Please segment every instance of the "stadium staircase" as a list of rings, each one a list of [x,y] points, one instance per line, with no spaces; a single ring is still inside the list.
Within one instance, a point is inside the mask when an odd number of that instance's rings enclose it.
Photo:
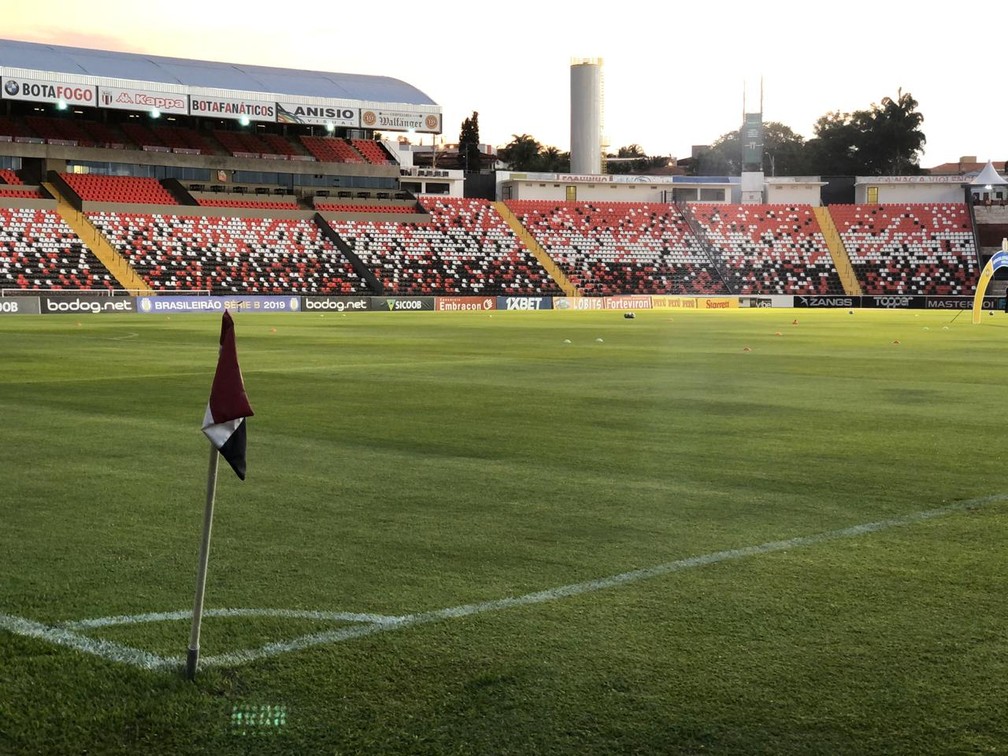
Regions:
[[[705,229],[695,216],[687,202],[676,202],[675,204],[707,258],[712,269],[716,272],[719,279],[724,285],[729,294],[736,294],[735,290],[731,283],[731,278],[721,257],[708,237]]]
[[[330,241],[347,259],[356,273],[374,293],[380,295],[385,293],[383,285],[369,268],[354,251],[352,247],[343,239],[320,213],[316,212],[313,218],[313,222],[317,225],[322,236]]]
[[[117,251],[82,212],[73,207],[53,182],[45,182],[43,185],[50,194],[57,199],[57,212],[69,226],[116,279],[120,286],[130,292],[140,294],[151,293],[152,289]]]
[[[813,206],[813,210],[818,220],[824,238],[846,295],[862,295],[863,291],[852,265],[850,259],[835,223],[827,208],[823,206]]]
[[[557,264],[533,236],[521,223],[517,217],[504,203],[499,201],[492,203],[498,214],[502,217],[525,247],[533,254],[553,280],[568,297],[579,297],[583,295],[563,272]]]

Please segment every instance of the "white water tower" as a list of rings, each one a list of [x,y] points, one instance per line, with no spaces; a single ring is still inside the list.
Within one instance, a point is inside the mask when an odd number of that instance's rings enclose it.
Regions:
[[[602,173],[603,137],[603,91],[602,58],[574,59],[571,64],[571,173],[589,175]]]

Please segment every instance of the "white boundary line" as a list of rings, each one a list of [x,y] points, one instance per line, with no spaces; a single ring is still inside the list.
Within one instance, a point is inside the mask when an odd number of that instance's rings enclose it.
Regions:
[[[1008,494],[997,494],[892,518],[810,535],[710,553],[588,581],[570,584],[523,595],[400,616],[304,610],[264,609],[208,609],[204,617],[273,617],[355,623],[350,625],[285,641],[269,643],[261,647],[203,657],[202,666],[230,667],[319,645],[333,643],[412,626],[554,601],[616,587],[712,564],[850,538],[908,525],[1008,500]],[[130,624],[191,619],[191,611],[179,611],[116,616],[65,622],[55,625],[47,625],[28,619],[0,613],[0,629],[82,651],[107,660],[145,669],[180,667],[185,663],[182,656],[165,657],[110,641],[90,637],[77,631]]]

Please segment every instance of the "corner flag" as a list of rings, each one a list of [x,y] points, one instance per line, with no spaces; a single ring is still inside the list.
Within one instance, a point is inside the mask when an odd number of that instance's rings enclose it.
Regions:
[[[203,432],[232,468],[242,481],[246,476],[246,418],[254,415],[246,394],[237,357],[233,321],[229,313],[225,310],[222,320],[219,357],[202,428]]]
[[[246,418],[254,414],[247,398],[237,357],[233,320],[226,310],[223,314],[218,361],[202,428],[211,443],[202,534],[192,623],[186,663],[186,675],[189,680],[195,680],[199,657],[199,643],[214,505],[219,456],[223,456],[241,480],[245,480],[246,464]]]

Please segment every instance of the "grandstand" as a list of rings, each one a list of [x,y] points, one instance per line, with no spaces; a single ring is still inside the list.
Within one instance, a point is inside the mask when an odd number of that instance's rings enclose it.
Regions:
[[[835,205],[830,209],[854,268],[866,292],[872,294],[912,293],[918,294],[960,295],[973,293],[979,273],[973,230],[967,204]]]
[[[432,221],[420,224],[354,220],[334,221],[331,226],[381,283],[384,293],[395,295],[528,295],[561,294],[560,289],[530,252],[523,246],[493,207],[484,200],[422,197],[420,202]]]
[[[0,202],[0,288],[24,290],[113,290],[118,287],[116,281],[98,259],[93,256],[82,242],[54,211],[45,209],[5,207]]]
[[[562,269],[570,281],[585,295],[610,296],[616,294],[727,294],[728,290],[720,275],[677,207],[669,204],[610,203],[557,203],[546,201],[511,201],[506,204]]]
[[[984,261],[993,253],[995,231],[981,230],[962,177],[944,176],[908,182],[882,178],[863,179],[856,204],[821,205],[819,179],[775,179],[764,184],[763,202],[740,201],[738,178],[594,177],[499,173],[495,193],[504,203],[465,197],[462,171],[417,169],[383,135],[388,131],[440,132],[440,107],[412,86],[393,79],[207,63],[195,67],[178,60],[0,40],[0,70],[6,82],[0,128],[0,207],[6,215],[5,288],[12,290],[78,287],[126,292],[141,284],[156,292],[358,295],[659,296],[916,295],[971,296]],[[986,207],[980,216],[990,229],[1008,227],[996,208]],[[201,94],[211,78],[222,96],[210,100]],[[24,69],[45,72],[30,81],[11,74]],[[870,194],[887,202],[862,202]]]
[[[691,204],[688,211],[697,222],[698,236],[704,240],[726,275],[731,291],[740,294],[843,294],[840,280],[818,221],[810,206],[788,205],[729,205]]]

